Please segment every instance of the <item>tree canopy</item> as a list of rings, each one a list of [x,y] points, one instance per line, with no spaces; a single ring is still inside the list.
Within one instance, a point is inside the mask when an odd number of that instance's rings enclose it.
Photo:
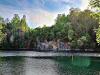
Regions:
[[[90,0],[90,5],[91,7],[100,9],[100,0]]]
[[[28,27],[28,25],[26,21],[26,17],[24,14],[22,18],[20,18],[18,14],[15,14],[13,18],[9,21],[8,19],[6,20],[1,17],[0,20],[0,44],[2,48],[35,48],[37,43],[37,38],[40,42],[44,42],[44,40],[50,41],[55,40],[57,41],[59,38],[62,42],[66,42],[69,43],[71,48],[96,48],[97,46],[97,41],[98,43],[100,42],[99,37],[100,37],[99,32],[100,34],[99,20],[97,15],[94,16],[94,14],[98,14],[97,13],[87,9],[83,11],[77,8],[71,8],[69,13],[68,15],[62,14],[58,14],[58,15],[55,21],[55,25],[54,23],[51,27],[49,27],[45,25],[41,28],[42,27],[38,27],[34,29]],[[98,29],[96,33],[95,32],[96,29]],[[96,38],[97,36],[97,40]]]
[[[93,8],[97,8],[95,9],[99,11],[97,13],[92,16],[97,17],[99,23],[99,27],[96,31],[96,40],[99,46],[100,44],[100,0],[90,0],[90,6]]]

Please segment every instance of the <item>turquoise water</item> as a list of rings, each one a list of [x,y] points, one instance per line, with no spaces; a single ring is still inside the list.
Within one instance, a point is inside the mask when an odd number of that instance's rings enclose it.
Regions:
[[[91,57],[93,58],[87,57],[66,57],[68,58],[64,57],[65,58],[61,57],[56,59],[59,63],[59,65],[60,75],[100,75],[100,59],[99,58],[95,58]]]
[[[25,57],[0,57],[0,75],[100,75],[100,60],[99,58],[87,57],[78,57],[72,56],[74,57],[62,57],[46,58],[41,58]]]

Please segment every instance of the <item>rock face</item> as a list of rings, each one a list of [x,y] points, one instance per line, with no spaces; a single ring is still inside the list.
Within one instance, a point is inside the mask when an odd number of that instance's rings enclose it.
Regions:
[[[38,41],[37,44],[37,48],[42,49],[52,49],[56,50],[57,49],[61,50],[62,48],[62,50],[65,49],[70,49],[70,46],[68,42],[55,41],[48,41],[46,40],[43,42]]]

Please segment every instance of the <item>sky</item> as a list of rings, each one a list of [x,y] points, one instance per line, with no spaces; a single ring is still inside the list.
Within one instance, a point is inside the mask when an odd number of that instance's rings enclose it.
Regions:
[[[38,26],[42,27],[43,25],[50,26],[54,24],[55,22],[55,20],[58,14],[62,14],[63,13],[67,14],[69,13],[69,9],[73,7],[76,8],[80,8],[82,10],[86,9],[88,6],[89,1],[87,0],[0,0],[0,16],[3,16],[1,17],[12,19],[14,15],[14,14],[18,14],[20,17],[20,18],[24,15],[26,15],[26,19],[29,26],[29,27],[33,28],[40,27]]]

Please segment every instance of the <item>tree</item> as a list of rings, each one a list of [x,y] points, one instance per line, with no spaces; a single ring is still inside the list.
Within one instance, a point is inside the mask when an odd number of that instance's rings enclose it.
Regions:
[[[11,23],[13,26],[13,31],[17,31],[20,27],[20,18],[18,14],[15,14],[12,20],[11,19]]]
[[[100,0],[90,0],[90,3],[89,3],[92,8],[95,8],[100,9]]]
[[[100,5],[100,0],[90,0],[90,6],[93,8],[95,8],[99,11],[97,13],[92,16],[96,17],[97,15],[97,18],[99,21],[98,20],[99,24],[99,27],[96,32],[96,40],[99,45],[100,45]]]
[[[88,46],[89,47],[95,47],[94,44],[95,43],[96,45],[95,38],[94,40],[95,36],[94,29],[97,29],[99,26],[98,19],[97,19],[90,14],[94,14],[96,13],[89,10],[79,11],[81,10],[74,8],[76,9],[73,8],[71,9],[70,10],[70,14],[68,15],[71,25],[72,29],[74,33],[74,39],[71,41],[75,41],[78,47],[79,47],[79,46],[78,42],[81,41],[82,42],[84,43],[83,44]],[[80,39],[84,36],[87,40],[88,38],[88,41],[84,42],[83,41],[83,40]],[[90,42],[91,44],[92,45],[89,44]],[[77,41],[78,39],[79,41]]]
[[[96,34],[96,40],[99,46],[100,44],[100,27],[99,27]]]
[[[4,25],[3,27],[4,24],[3,23],[4,20],[1,16],[0,19],[0,45],[5,35],[3,32]]]
[[[23,17],[20,22],[20,28],[22,31],[27,32],[28,30],[28,26],[26,22],[26,16],[24,14]]]
[[[58,16],[56,20],[56,22],[53,27],[53,31],[56,39],[62,39],[62,40],[66,38],[67,40],[68,38],[68,29],[70,28],[68,28],[70,24],[69,25],[69,21],[68,16],[67,16],[64,14],[58,14]]]

